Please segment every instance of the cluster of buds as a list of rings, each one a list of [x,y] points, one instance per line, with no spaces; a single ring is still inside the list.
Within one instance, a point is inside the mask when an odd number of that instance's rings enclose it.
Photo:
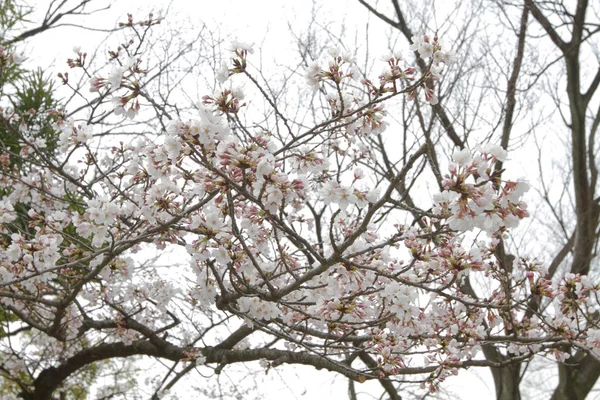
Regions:
[[[245,72],[247,67],[247,55],[254,52],[252,45],[243,42],[233,41],[228,49],[235,55],[231,59],[232,68],[229,68],[228,62],[223,61],[220,68],[216,73],[216,77],[219,82],[223,83],[232,75]]]
[[[441,73],[444,64],[448,66],[454,59],[454,52],[445,49],[442,41],[436,35],[432,40],[428,35],[412,37],[413,44],[410,48],[416,51],[423,60],[432,59],[429,63],[421,68],[424,76],[417,82],[419,87],[409,85],[414,84],[416,68],[405,66],[400,52],[395,52],[383,58],[387,65],[386,69],[380,74],[378,85],[367,79],[362,80],[362,84],[366,86],[368,93],[375,98],[379,97],[386,93],[398,93],[407,90],[409,99],[414,99],[420,86],[424,90],[426,101],[433,105],[438,104],[438,99],[435,93],[434,83],[441,79]],[[343,96],[340,92],[342,82],[346,79],[354,79],[357,75],[354,69],[353,58],[348,52],[342,54],[339,49],[333,48],[328,52],[332,56],[327,69],[322,69],[318,63],[310,65],[305,76],[312,87],[317,87],[322,82],[331,82],[338,92],[340,100]]]
[[[236,115],[242,107],[246,106],[246,103],[240,103],[240,100],[243,100],[244,96],[240,90],[234,89],[226,89],[214,97],[207,95],[203,96],[203,105],[215,105],[216,109],[220,112],[227,115]]]
[[[112,97],[112,101],[114,108],[114,113],[118,116],[123,115],[130,119],[134,119],[137,114],[139,113],[140,107],[136,92],[133,92],[125,96]]]
[[[132,57],[128,57],[122,64],[113,66],[111,72],[107,78],[95,76],[89,79],[90,88],[90,92],[98,92],[105,87],[108,92],[113,92],[121,88],[125,88],[129,90],[125,95],[112,97],[112,102],[115,115],[124,115],[131,119],[136,116],[140,108],[138,97],[141,91],[141,87],[136,76],[145,74],[147,72],[141,68],[141,59]]]
[[[129,27],[133,28],[136,24],[142,27],[149,27],[155,25],[157,25],[161,23],[161,19],[154,19],[153,17],[153,13],[149,14],[147,19],[137,23],[134,23],[132,14],[128,13],[127,16],[127,22],[123,23],[119,23],[118,26],[122,28],[125,27]]]
[[[368,79],[364,79],[362,83],[367,87],[369,94],[375,97],[379,97],[385,93],[399,93],[399,82],[403,89],[408,84],[415,79],[414,75],[416,71],[414,67],[405,67],[403,61],[402,57],[400,52],[395,52],[386,56],[382,59],[388,64],[387,68],[383,71],[379,77],[379,88]]]
[[[453,51],[447,51],[443,48],[445,43],[435,35],[432,40],[427,34],[422,36],[413,36],[411,39],[413,43],[410,47],[411,50],[418,52],[420,57],[425,60],[431,57],[434,64],[444,63],[448,65],[454,61],[455,55]]]
[[[428,70],[424,73],[423,80],[420,86],[424,91],[426,101],[435,106],[439,101],[435,93],[435,82],[441,79],[441,73],[443,66],[451,64],[455,58],[455,53],[444,48],[443,41],[436,36],[432,39],[427,35],[421,36],[413,36],[411,39],[413,43],[409,48],[418,53],[419,57],[424,61],[428,62]],[[414,99],[416,95],[416,89],[409,93],[409,98]]]
[[[80,47],[74,47],[73,50],[77,56],[78,57],[71,59],[70,57],[67,61],[68,66],[71,68],[84,67],[87,55],[87,53],[81,51]]]
[[[80,46],[75,46],[72,51],[76,54],[76,58],[67,58],[67,64],[71,69],[76,68],[81,68],[86,69],[86,63],[85,65],[87,54],[86,52],[82,52]],[[57,75],[64,85],[67,85],[69,81],[69,76],[68,72],[63,73],[59,72]]]
[[[81,51],[78,46],[73,49],[77,57],[68,59],[67,63],[70,68],[82,68],[89,77],[89,92],[99,92],[104,91],[104,95],[122,88],[130,90],[123,95],[113,97],[111,101],[115,115],[123,115],[131,119],[136,116],[140,108],[138,97],[141,92],[141,86],[139,82],[139,76],[148,73],[141,66],[142,60],[136,57],[137,53],[131,50],[134,40],[129,41],[108,52],[108,58],[113,65],[111,70],[107,77],[97,76],[91,76],[87,69],[86,62],[87,53]],[[128,22],[119,24],[120,27],[129,27],[135,31],[137,37],[144,37],[135,29],[138,25],[148,29],[152,26],[160,23],[160,20],[154,20],[152,14],[145,20],[139,23],[134,23],[132,15],[128,13]],[[58,76],[65,85],[69,82],[69,73],[59,73]]]
[[[246,60],[248,53],[253,54],[254,51],[251,45],[241,42],[234,41],[231,45],[230,50],[236,55],[232,59],[233,68],[230,71],[233,73],[240,73],[246,71],[247,62]]]
[[[488,145],[481,151],[482,155],[473,156],[469,149],[456,151],[453,155],[454,164],[450,165],[450,173],[446,175],[442,184],[446,190],[439,194],[434,195],[435,206],[434,211],[447,218],[451,229],[461,231],[468,231],[475,227],[492,234],[502,233],[506,228],[515,227],[520,220],[528,216],[526,204],[520,200],[522,195],[529,189],[529,185],[523,181],[510,181],[502,182],[492,170],[492,166],[498,161],[503,161],[506,156],[506,151],[495,145]]]
[[[329,49],[329,54],[331,57],[327,69],[322,69],[319,65],[315,63],[310,66],[305,76],[312,87],[318,86],[319,82],[326,81],[332,81],[336,87],[339,87],[343,80],[348,79],[352,79],[357,75],[353,65],[354,59],[350,52],[341,52],[339,48],[334,47]]]

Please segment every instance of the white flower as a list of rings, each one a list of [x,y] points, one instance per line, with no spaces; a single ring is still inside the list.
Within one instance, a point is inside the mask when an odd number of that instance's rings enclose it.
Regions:
[[[452,191],[444,190],[443,192],[439,193],[433,195],[433,200],[436,205],[433,210],[437,213],[442,212],[441,208],[447,207],[452,203],[457,200],[460,195],[457,193]]]
[[[221,83],[224,83],[229,77],[229,71],[227,63],[224,61],[222,61],[221,66],[217,71],[216,75],[216,79]]]
[[[364,176],[365,175],[363,170],[362,169],[357,167],[354,171],[354,179],[357,180],[362,179]]]
[[[321,190],[321,195],[324,202],[327,205],[331,204],[331,203],[336,201],[336,187],[332,182],[328,182],[323,185],[323,186]]]
[[[170,138],[165,139],[164,147],[167,153],[168,157],[172,162],[176,162],[180,155],[182,147],[182,145],[178,139],[179,138],[172,137],[168,137]]]
[[[16,219],[16,215],[14,211],[13,204],[6,200],[0,202],[0,223],[3,224],[9,223],[15,220]]]
[[[393,53],[389,52],[388,53],[382,56],[381,60],[387,63],[395,58]]]
[[[78,234],[84,238],[88,238],[91,236],[92,232],[92,225],[88,222],[82,221],[75,226],[77,226],[76,230],[77,234]]]
[[[196,214],[192,216],[189,226],[189,229],[195,229],[199,227],[202,221],[200,215]]]
[[[136,61],[135,57],[131,56],[127,57],[126,57],[124,61],[122,63],[123,68],[121,69],[124,71],[128,69],[134,65]]]
[[[518,226],[519,222],[520,221],[518,217],[512,214],[507,214],[507,215],[503,217],[503,225],[508,228],[513,228]]]
[[[341,55],[343,61],[349,63],[353,63],[355,59],[353,53],[350,51],[346,50],[344,51],[343,51]]]
[[[379,199],[380,194],[380,190],[377,188],[372,190],[367,194],[366,198],[369,203],[376,203]]]
[[[33,139],[32,137],[32,144],[41,149],[43,149],[47,147],[46,140],[43,138],[38,137],[34,137]]]
[[[265,159],[263,159],[258,163],[256,171],[257,177],[261,178],[267,175],[272,174],[270,173],[274,170],[271,160]]]
[[[245,95],[241,87],[233,87],[232,86],[231,91],[232,96],[238,100],[243,100],[245,97]]]
[[[93,126],[90,126],[84,123],[83,123],[75,129],[76,133],[74,138],[75,142],[82,143],[80,144],[85,144],[91,139],[93,130]]]
[[[524,193],[528,191],[530,188],[529,184],[525,181],[519,180],[516,184],[514,188],[506,197],[507,200],[515,204],[519,203],[520,199]]]
[[[223,220],[219,214],[216,210],[205,210],[205,225],[209,228],[216,231],[220,230],[224,227],[224,223]]]
[[[504,162],[505,161],[508,154],[506,150],[504,150],[501,146],[490,143],[488,143],[484,148],[484,153],[489,154],[493,156],[498,160],[502,162]]]
[[[229,49],[230,51],[234,52],[238,50],[246,51],[250,54],[253,54],[254,52],[253,48],[253,44],[249,44],[242,42],[240,42],[235,40],[231,42]]]
[[[280,205],[284,197],[284,196],[281,190],[277,188],[273,188],[271,187],[267,190],[268,194],[266,200],[266,202],[274,205]]]
[[[454,151],[453,155],[453,159],[458,165],[463,166],[464,166],[472,161],[472,158],[471,153],[469,149],[466,148],[462,150],[458,150]]]
[[[421,36],[412,36],[411,40],[413,44],[409,46],[410,49],[414,51],[419,49],[418,48],[420,47],[423,42],[423,37]]]
[[[138,112],[137,108],[131,107],[126,111],[125,116],[131,120],[132,120],[137,116]]]
[[[7,256],[9,260],[13,262],[18,260],[21,256],[22,252],[21,248],[18,243],[14,242],[5,250],[5,255]]]
[[[335,46],[333,47],[331,47],[327,50],[329,54],[332,58],[336,58],[340,55],[340,51],[339,47]]]
[[[67,214],[59,209],[51,214],[52,218],[56,221],[63,221],[67,216]]]
[[[114,108],[114,114],[118,116],[121,115],[125,114],[125,110],[123,106],[123,99],[120,97],[113,97],[111,100],[112,103]]]
[[[443,58],[443,62],[447,65],[448,65],[452,64],[455,60],[456,59],[456,55],[454,51],[450,50],[451,51],[446,51]]]
[[[111,91],[113,91],[117,89],[121,86],[122,76],[123,78],[123,69],[117,66],[113,66],[109,75],[107,82],[110,83],[111,87]]]
[[[465,216],[460,218],[455,216],[448,218],[448,224],[450,229],[458,231],[464,232],[472,230],[475,224],[473,218],[469,216]]]
[[[21,64],[24,60],[25,62],[25,55],[24,57],[23,53],[12,53],[11,56],[12,62],[15,64]]]
[[[444,64],[433,64],[430,70],[433,80],[440,80],[441,78],[441,73],[443,69]]]
[[[503,220],[495,213],[490,213],[486,214],[482,214],[477,216],[474,220],[475,225],[480,229],[486,232],[492,233],[498,231],[503,224]]]
[[[434,48],[432,44],[425,42],[424,42],[419,46],[418,51],[422,59],[432,57]]]
[[[358,200],[358,199],[354,193],[352,193],[350,188],[340,188],[342,189],[339,194],[339,197],[338,204],[341,210],[345,210],[350,204],[357,204]]]
[[[311,63],[306,71],[305,75],[308,82],[310,86],[314,88],[318,87],[318,86],[320,79],[321,68],[320,67],[317,63]]]
[[[521,180],[519,180],[515,189],[514,192],[521,196],[530,189],[530,185],[526,182]]]

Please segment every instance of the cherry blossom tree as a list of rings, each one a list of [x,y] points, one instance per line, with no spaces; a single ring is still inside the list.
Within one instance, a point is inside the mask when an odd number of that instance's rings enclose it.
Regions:
[[[0,375],[7,398],[42,399],[86,397],[87,392],[71,390],[79,382],[93,382],[102,371],[117,371],[125,360],[156,359],[166,366],[163,374],[142,384],[115,373],[111,385],[97,384],[99,398],[127,398],[146,390],[151,398],[163,397],[190,374],[218,374],[233,364],[257,362],[265,372],[295,364],[327,370],[348,378],[351,397],[356,398],[355,382],[378,381],[389,398],[400,399],[405,388],[416,384],[422,393],[436,392],[447,378],[471,367],[488,367],[501,376],[537,356],[564,362],[573,357],[600,358],[600,332],[596,320],[599,286],[580,268],[558,276],[555,267],[528,256],[510,257],[505,240],[529,214],[523,199],[531,184],[506,173],[508,138],[491,136],[486,142],[472,143],[460,135],[443,103],[446,72],[455,68],[453,44],[434,34],[410,34],[416,64],[396,51],[382,58],[380,75],[363,77],[352,53],[335,46],[305,68],[305,94],[320,112],[290,115],[252,62],[254,47],[234,40],[213,76],[220,84],[192,108],[175,108],[148,89],[155,62],[143,43],[160,21],[151,15],[141,22],[130,16],[121,26],[130,32],[129,39],[111,49],[105,69],[91,69],[85,48],[75,48],[70,73],[59,76],[66,86],[77,76],[86,80],[89,90],[72,89],[84,99],[83,119],[56,108],[31,111],[51,122],[58,135],[57,154],[48,153],[28,115],[7,107],[2,110],[2,129],[19,143],[18,151],[4,145],[1,150],[0,304],[10,317],[3,319],[0,334]],[[99,132],[110,119],[117,128],[149,113],[158,114],[157,132],[127,140]],[[395,127],[393,119],[398,103],[414,117],[423,132]],[[447,164],[440,160],[443,147],[427,120],[439,119],[451,143]],[[13,65],[16,56],[3,48],[1,67]],[[400,11],[398,28],[407,27]]]
[[[432,108],[431,123],[440,129],[437,137],[448,142],[450,148],[471,145],[478,129],[487,137],[496,139],[504,149],[518,148],[528,144],[538,158],[539,172],[532,181],[538,193],[535,220],[529,232],[516,237],[530,236],[534,229],[538,239],[529,240],[530,245],[513,246],[505,237],[495,251],[501,269],[512,275],[515,259],[536,254],[548,267],[547,279],[555,281],[567,279],[574,274],[588,275],[593,282],[597,282],[598,264],[597,260],[599,203],[597,177],[598,86],[600,82],[598,51],[598,10],[588,1],[560,2],[539,2],[531,0],[517,3],[476,1],[453,4],[448,12],[437,15],[432,3],[423,4],[422,8],[403,6],[395,0],[378,9],[374,1],[358,0],[366,9],[405,38],[411,38],[415,29],[429,29],[454,38],[460,54],[459,67],[452,70],[454,76],[447,79],[458,84],[448,86],[437,96],[444,99]],[[538,388],[550,390],[552,399],[585,399],[600,375],[600,366],[596,357],[576,347],[563,346],[567,360],[559,360],[553,379],[542,373],[547,382],[535,377],[536,364],[548,364],[541,357],[491,368],[498,399],[519,399],[523,390],[533,390],[527,386],[528,375]],[[521,323],[548,310],[545,303],[533,295]],[[497,347],[483,345],[482,350],[487,361],[502,362],[508,356]],[[505,315],[501,323],[509,334],[514,331],[516,323]],[[462,288],[472,296],[481,297],[469,288],[469,277]],[[539,237],[547,238],[549,245],[540,246]],[[593,327],[598,318],[593,316],[586,324]],[[469,127],[462,136],[458,127]],[[506,168],[507,164],[499,163],[499,169]]]

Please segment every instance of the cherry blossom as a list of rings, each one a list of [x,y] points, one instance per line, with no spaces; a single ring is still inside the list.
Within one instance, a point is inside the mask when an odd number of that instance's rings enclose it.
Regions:
[[[410,177],[432,158],[427,139],[418,137],[406,155],[390,161],[382,140],[389,138],[387,101],[402,94],[412,98],[421,89],[431,105],[440,101],[434,89],[452,55],[440,39],[426,35],[413,38],[413,50],[431,63],[421,76],[396,52],[384,58],[383,73],[374,80],[356,81],[353,55],[334,47],[305,73],[310,85],[322,88],[323,117],[313,125],[291,122],[263,89],[248,60],[253,46],[234,41],[230,57],[214,75],[221,84],[230,78],[250,83],[242,89],[224,86],[206,96],[193,112],[173,115],[156,136],[100,147],[94,133],[101,125],[69,119],[56,122],[60,153],[55,159],[34,157],[45,144],[33,139],[21,115],[7,125],[21,146],[18,153],[2,148],[0,215],[0,304],[14,316],[15,334],[30,349],[0,353],[1,362],[15,378],[28,369],[37,377],[51,376],[79,359],[84,367],[104,358],[144,355],[172,361],[178,373],[190,368],[220,368],[229,363],[261,361],[266,370],[287,363],[306,364],[336,372],[356,381],[384,379],[411,380],[432,390],[463,368],[495,365],[476,357],[482,346],[500,346],[509,360],[524,360],[538,354],[564,361],[569,355],[560,350],[566,343],[598,355],[600,332],[589,320],[598,311],[598,285],[586,276],[571,274],[550,281],[546,266],[525,256],[511,261],[509,274],[498,256],[503,236],[529,216],[524,199],[530,184],[500,175],[495,165],[508,160],[508,151],[495,144],[454,150],[447,169],[439,171],[439,187],[423,210],[408,198]],[[115,115],[135,118],[148,99],[143,94],[141,56],[116,53],[111,68],[90,78],[91,96],[103,96]],[[246,122],[247,109],[254,104],[244,92],[253,90],[264,99],[274,124]],[[52,393],[65,378],[60,377],[48,389],[24,380],[21,391]],[[529,316],[529,302],[543,302],[546,311]],[[86,71],[82,52],[81,59],[75,71]],[[151,17],[140,25],[149,29],[154,21]],[[15,156],[24,167],[10,164]],[[125,26],[135,26],[131,16]]]

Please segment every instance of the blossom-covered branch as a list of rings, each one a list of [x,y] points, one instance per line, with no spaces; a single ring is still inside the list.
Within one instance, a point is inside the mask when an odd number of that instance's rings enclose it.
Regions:
[[[564,359],[563,346],[568,343],[598,356],[600,332],[593,314],[598,310],[598,285],[576,273],[554,282],[548,279],[546,266],[529,257],[516,259],[510,276],[501,268],[495,252],[499,239],[528,215],[523,197],[529,187],[523,180],[508,180],[493,169],[498,161],[507,162],[507,150],[493,144],[455,151],[442,181],[443,190],[420,208],[431,210],[411,223],[413,206],[407,194],[429,155],[427,141],[418,141],[408,156],[391,161],[371,143],[387,135],[386,104],[400,94],[419,102],[420,91],[432,106],[438,102],[433,90],[453,56],[439,38],[425,35],[413,38],[413,47],[429,66],[422,76],[397,53],[384,58],[384,72],[375,80],[358,80],[352,55],[335,48],[330,51],[324,64],[311,65],[306,73],[308,83],[322,94],[330,116],[307,128],[287,117],[253,75],[251,46],[235,41],[228,60],[217,73],[221,89],[204,97],[193,118],[172,119],[156,141],[145,137],[131,143],[116,142],[103,151],[94,147],[93,125],[68,119],[57,110],[34,110],[54,119],[60,154],[52,158],[44,152],[45,144],[34,136],[35,126],[22,127],[27,116],[2,109],[2,122],[19,148],[1,148],[0,304],[12,319],[3,326],[0,364],[13,396],[45,400],[82,369],[101,360],[137,356],[150,356],[181,363],[187,371],[212,367],[217,373],[228,364],[261,360],[266,371],[284,364],[303,364],[334,371],[359,382],[375,379],[419,382],[433,392],[446,377],[470,366],[500,366],[542,354]],[[139,35],[112,54],[109,72],[89,78],[91,96],[112,96],[114,116],[134,118],[151,104],[143,91],[143,56],[135,51]],[[284,128],[276,134],[268,125],[245,124],[244,111],[252,104],[234,82],[250,82]],[[506,360],[498,362],[476,357],[482,346],[492,345],[506,353]],[[75,73],[87,74],[85,53],[76,48],[77,60],[69,62]],[[157,249],[174,252],[162,269],[148,254]],[[214,328],[239,328],[229,339],[211,333]],[[544,305],[532,315],[527,305],[533,298]],[[148,30],[156,23],[151,17],[137,26]],[[477,240],[468,242],[472,231],[478,232]],[[467,275],[473,291],[464,289]],[[372,165],[391,166],[382,172]],[[131,16],[126,25],[136,27]]]

